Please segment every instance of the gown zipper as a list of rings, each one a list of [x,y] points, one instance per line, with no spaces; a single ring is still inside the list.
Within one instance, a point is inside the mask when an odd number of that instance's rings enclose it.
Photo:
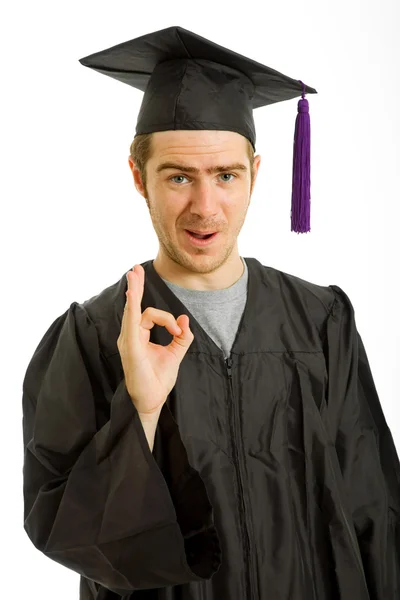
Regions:
[[[239,429],[239,418],[237,408],[233,399],[232,368],[232,358],[228,357],[225,361],[227,369],[232,401],[232,406],[233,424],[234,428],[232,438],[232,447],[234,455],[234,462],[236,469],[236,473],[240,491],[240,511],[242,532],[245,544],[245,562],[246,582],[247,588],[246,595],[249,600],[256,600],[252,588],[252,583],[251,578],[254,577],[253,582],[257,581],[252,557],[250,537],[247,525],[246,513],[244,495],[244,488],[240,468],[239,447],[242,453],[242,444],[241,435]],[[241,459],[244,463],[244,458]]]

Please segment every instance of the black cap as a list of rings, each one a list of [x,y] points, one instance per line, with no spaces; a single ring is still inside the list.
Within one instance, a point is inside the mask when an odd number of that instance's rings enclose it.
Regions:
[[[81,64],[145,92],[137,120],[136,134],[179,129],[208,129],[236,131],[249,139],[255,151],[256,136],[252,109],[301,96],[304,87],[300,82],[179,26],[171,27],[153,32],[79,59]],[[305,85],[305,93],[317,93],[315,89]]]
[[[217,44],[197,34],[178,26],[172,26],[136,38],[90,55],[80,59],[81,64],[141,90],[144,94],[137,121],[135,135],[168,130],[192,130],[197,129],[234,131],[248,138],[255,149],[256,135],[252,110],[260,107],[294,98],[309,93],[318,93],[314,89],[275,70]],[[300,183],[296,183],[296,188],[301,189]]]

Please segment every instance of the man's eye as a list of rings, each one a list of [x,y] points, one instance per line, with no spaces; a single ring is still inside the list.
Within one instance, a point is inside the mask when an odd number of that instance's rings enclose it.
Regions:
[[[175,176],[171,177],[171,180],[178,179],[176,178],[181,178],[186,179],[186,177],[182,175],[177,175],[179,176]],[[176,183],[181,183],[179,182],[173,182]]]
[[[230,176],[234,178],[236,177],[234,174],[230,173],[224,173],[220,174],[220,177]],[[188,179],[184,176],[182,175],[179,175],[171,177],[171,180],[174,180],[178,178]],[[228,182],[233,181],[230,179],[225,179],[224,182]],[[180,183],[182,182],[174,181],[174,183]]]
[[[233,174],[231,173],[223,173],[222,172],[221,177],[224,176],[228,175],[229,177],[229,175],[233,177],[233,178],[237,177]],[[224,180],[227,182],[231,181],[233,180]]]

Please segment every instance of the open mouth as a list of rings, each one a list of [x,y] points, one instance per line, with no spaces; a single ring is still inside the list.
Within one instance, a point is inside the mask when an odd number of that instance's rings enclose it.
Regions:
[[[211,237],[215,232],[214,233],[204,234],[198,234],[193,232],[189,230],[187,230],[192,236],[198,239],[207,239]]]
[[[190,242],[195,245],[200,247],[208,245],[213,243],[214,239],[218,236],[218,231],[213,233],[205,234],[197,234],[185,229],[186,235]]]

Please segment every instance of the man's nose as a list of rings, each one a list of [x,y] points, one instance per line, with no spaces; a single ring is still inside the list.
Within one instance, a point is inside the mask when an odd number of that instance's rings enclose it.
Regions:
[[[197,212],[201,212],[203,214],[213,214],[217,213],[220,202],[219,196],[214,183],[208,180],[198,180],[193,186],[191,190],[190,200],[191,208]]]

